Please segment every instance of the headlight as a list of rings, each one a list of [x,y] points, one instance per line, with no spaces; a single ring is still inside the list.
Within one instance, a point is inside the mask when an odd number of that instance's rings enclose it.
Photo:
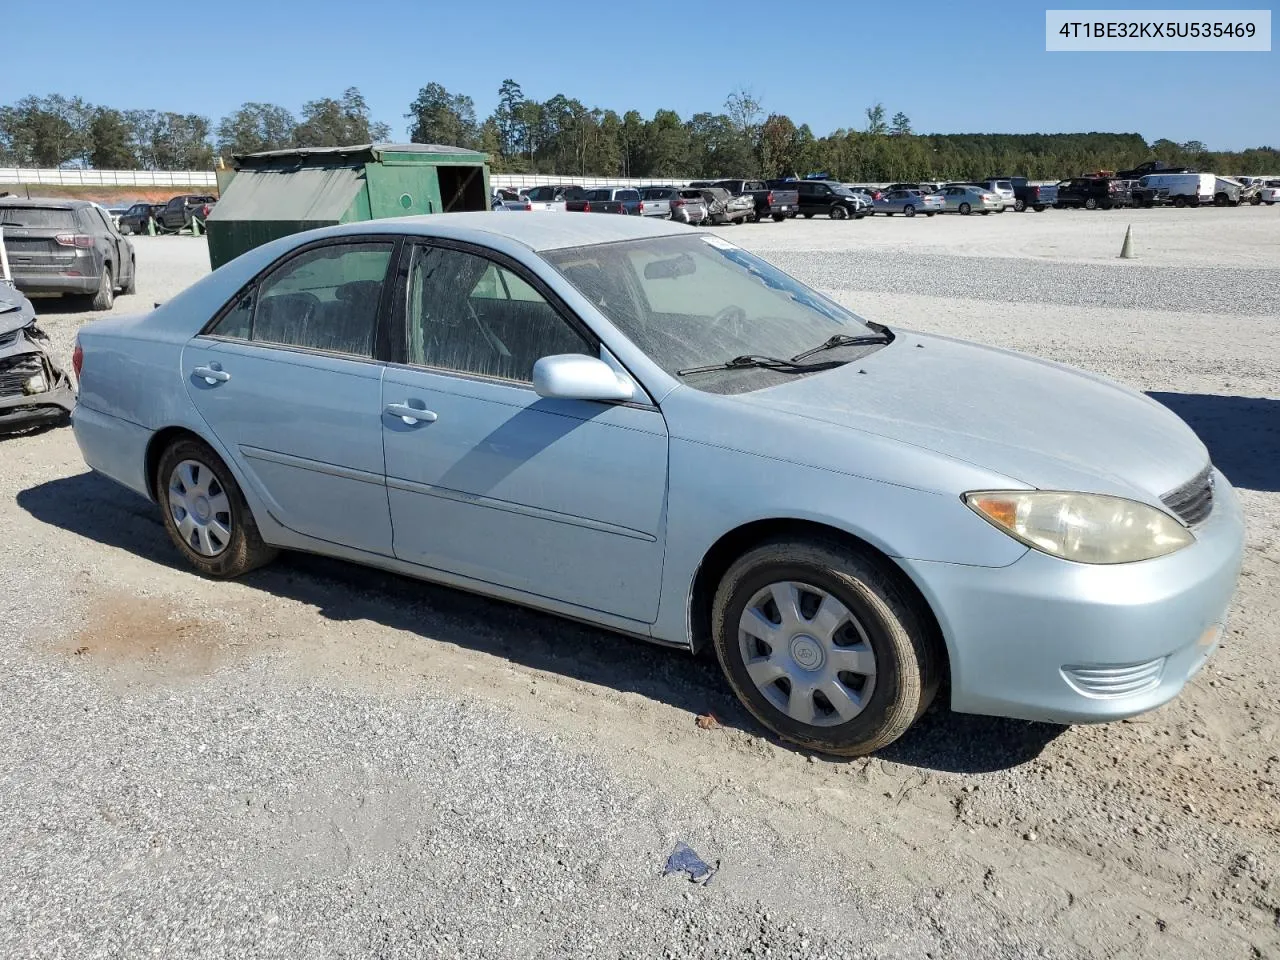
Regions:
[[[1009,535],[1035,549],[1063,559],[1089,564],[1110,564],[1140,561],[1170,554],[1194,542],[1194,536],[1169,514],[1146,504],[1118,497],[1094,494],[1044,491],[976,491],[963,495],[964,502],[978,514]]]
[[[23,386],[23,390],[24,394],[28,395],[45,392],[48,388],[47,382],[43,373],[37,373],[26,380]]]

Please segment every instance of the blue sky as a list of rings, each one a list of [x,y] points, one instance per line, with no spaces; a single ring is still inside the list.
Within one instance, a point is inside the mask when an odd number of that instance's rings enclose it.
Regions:
[[[276,102],[296,112],[304,101],[357,85],[396,138],[405,135],[404,113],[419,88],[432,80],[473,97],[481,118],[492,109],[501,80],[514,77],[529,97],[543,100],[559,92],[602,108],[637,109],[647,117],[666,106],[686,117],[702,110],[719,111],[728,92],[743,86],[762,99],[765,111],[785,113],[822,135],[839,126],[862,127],[866,105],[882,100],[889,114],[904,110],[918,132],[1138,132],[1148,139],[1201,140],[1214,150],[1280,144],[1280,53],[1045,53],[1044,5],[1021,2],[901,2],[893,5],[649,0],[632,5],[575,0],[460,2],[456,0],[315,0],[248,3],[234,0],[181,4],[159,0],[115,0],[92,41],[115,65],[78,60],[50,62],[43,38],[66,39],[68,8],[56,3],[6,3],[0,103],[31,93],[79,95],[98,104],[203,113],[215,120],[247,100]],[[165,52],[166,71],[130,64],[126,53],[131,36]],[[712,50],[699,49],[698,35],[707,36]]]

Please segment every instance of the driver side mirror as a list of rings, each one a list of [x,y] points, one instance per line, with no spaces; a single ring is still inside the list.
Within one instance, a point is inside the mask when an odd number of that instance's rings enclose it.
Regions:
[[[628,401],[634,398],[634,387],[630,380],[598,358],[576,354],[564,354],[544,357],[534,363],[532,379],[535,392],[542,398],[605,401]]]

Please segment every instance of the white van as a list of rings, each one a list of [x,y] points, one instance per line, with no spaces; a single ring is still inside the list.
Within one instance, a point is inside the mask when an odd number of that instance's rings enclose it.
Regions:
[[[1215,194],[1216,178],[1214,174],[1197,173],[1154,173],[1143,176],[1138,182],[1138,188],[1143,191],[1142,196],[1149,202],[1170,202],[1179,207],[1213,202]]]

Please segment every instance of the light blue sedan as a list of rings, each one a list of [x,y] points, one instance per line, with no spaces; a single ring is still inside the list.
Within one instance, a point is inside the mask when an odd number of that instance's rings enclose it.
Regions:
[[[1171,412],[1140,394],[1090,375],[1014,353],[869,323],[723,238],[640,217],[501,217],[480,213],[358,223],[300,234],[251,250],[147,315],[83,326],[74,356],[81,387],[73,428],[87,464],[157,503],[176,547],[203,575],[232,578],[269,561],[279,548],[325,554],[505,599],[678,648],[713,647],[733,689],[762,724],[804,747],[853,756],[899,738],[945,684],[953,710],[1052,721],[1102,721],[1138,714],[1174,697],[1216,646],[1241,563],[1243,528],[1238,499],[1195,435]]]

